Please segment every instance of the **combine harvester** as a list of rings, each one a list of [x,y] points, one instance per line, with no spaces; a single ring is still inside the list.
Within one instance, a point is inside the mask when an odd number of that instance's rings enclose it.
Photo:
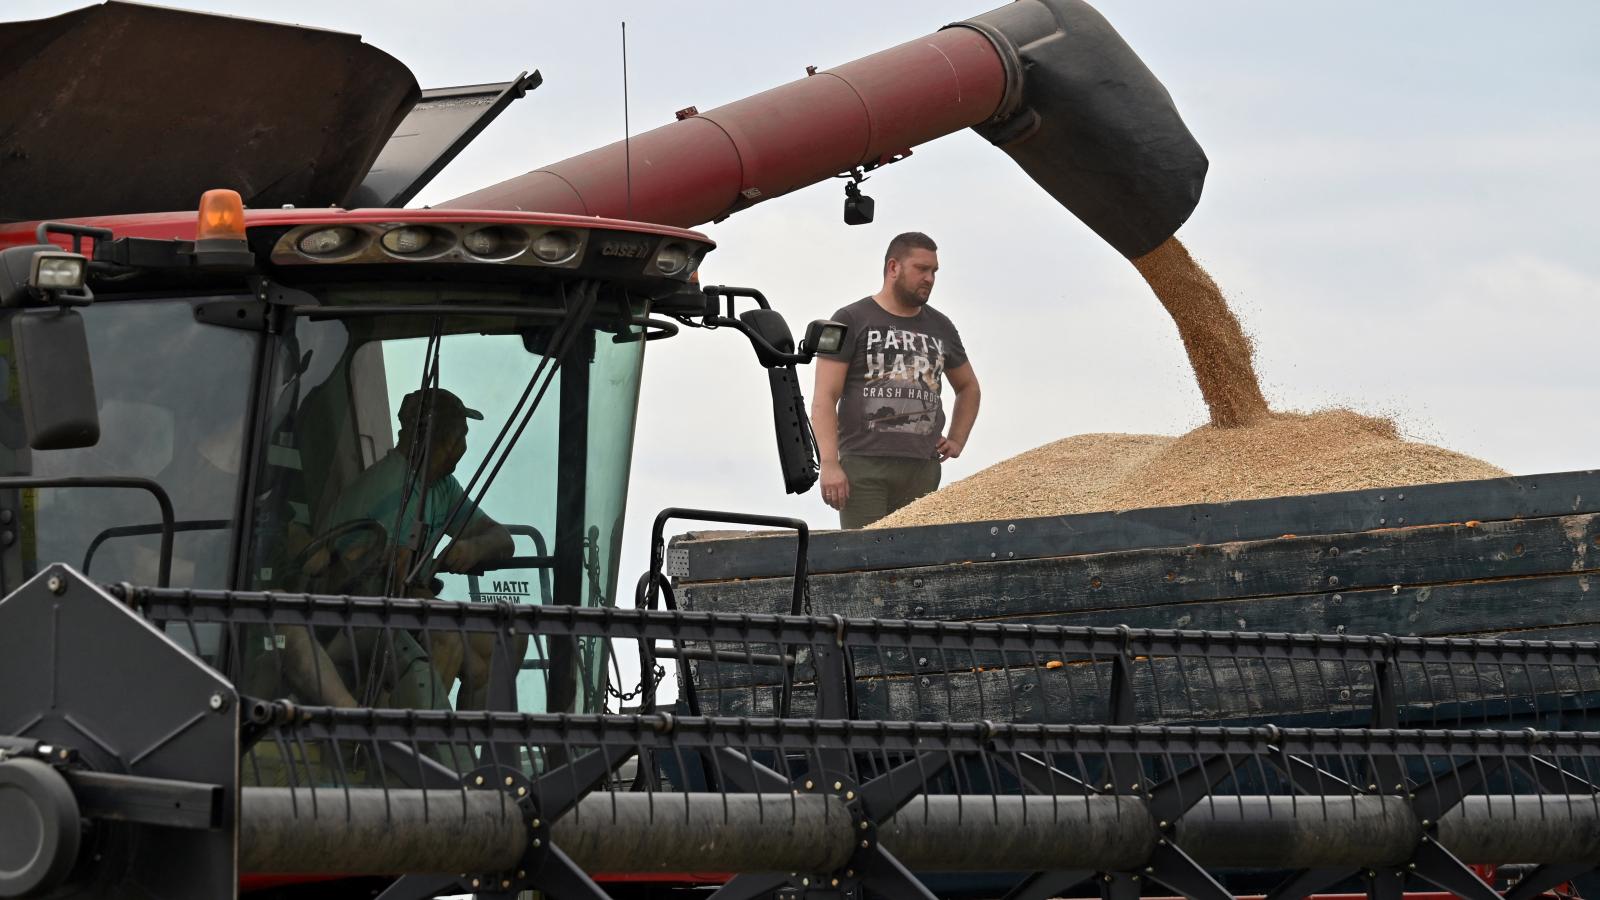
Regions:
[[[977,126],[1127,257],[1167,240],[1197,203],[1206,163],[1159,84],[1096,13],[1075,0],[1023,0],[953,28],[636,138],[631,223],[616,149],[601,150],[429,211],[399,208],[537,77],[423,93],[400,63],[348,35],[117,3],[3,28],[8,150],[1,158],[0,273],[9,390],[0,399],[0,897],[123,898],[539,896],[767,898],[1153,896],[1293,898],[1338,889],[1396,898],[1410,887],[1529,900],[1600,865],[1600,738],[1587,711],[1600,692],[1600,647],[1589,641],[1357,636],[1358,630],[1480,632],[1584,622],[1575,594],[1587,589],[1596,478],[1582,475],[1050,521],[978,524],[812,538],[800,521],[675,509],[657,517],[652,570],[623,609],[617,563],[644,346],[693,326],[741,330],[769,374],[785,488],[803,492],[817,475],[794,368],[842,336],[820,321],[798,343],[758,291],[693,283],[710,241],[686,228],[841,172],[861,173],[945,132]],[[795,538],[665,541],[674,518],[794,529]],[[1493,603],[1469,626],[1429,616]],[[170,71],[210,73],[171,100]],[[1211,630],[1175,630],[1164,601]],[[871,215],[853,180],[848,213]],[[993,622],[999,609],[1042,621]]]

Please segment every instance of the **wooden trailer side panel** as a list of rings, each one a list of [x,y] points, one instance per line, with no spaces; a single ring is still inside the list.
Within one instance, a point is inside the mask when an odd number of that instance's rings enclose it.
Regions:
[[[1600,473],[1584,472],[1548,476],[1055,519],[847,533],[813,538],[811,594],[813,612],[853,617],[1226,631],[1469,636],[1593,640],[1599,636],[1600,582]],[[905,650],[887,649],[856,658],[857,702],[862,715],[948,720],[1104,721],[1103,661],[1019,660],[979,652],[934,660]],[[1160,706],[1140,712],[1171,722],[1297,715],[1315,722],[1355,721],[1366,713],[1360,673],[1320,670],[1295,673],[1191,673],[1171,660],[1149,662],[1152,690],[1139,701]],[[676,542],[689,555],[688,576],[678,578],[680,603],[691,610],[759,613],[786,611],[793,591],[780,553],[784,538],[690,540]],[[781,680],[777,669],[721,664],[696,669],[703,702],[716,710],[746,715],[770,712]],[[1427,684],[1437,673],[1412,674],[1431,699],[1413,704],[1412,716],[1431,715],[1448,705],[1511,695],[1513,686]],[[1600,691],[1600,685],[1533,684],[1524,672],[1515,688],[1523,698],[1545,689],[1571,697]],[[955,540],[969,531],[979,548],[1008,541],[1016,548],[989,560],[956,548]],[[1305,693],[1266,699],[1268,686],[1298,682],[1304,676]],[[809,701],[806,685],[794,693],[797,710]],[[1162,699],[1176,683],[1184,696]],[[870,557],[883,565],[847,564]],[[1215,534],[1252,537],[1213,541]]]
[[[1396,527],[1557,516],[1600,511],[1600,470],[1585,471],[1270,499],[1065,516],[901,528],[813,533],[810,541],[809,570],[815,574],[1069,556],[1144,548],[1215,544],[1271,539],[1282,535],[1341,534]],[[696,539],[693,534],[675,538],[672,546],[683,555],[685,567],[678,573],[688,582],[777,577],[793,571],[795,543],[791,535],[776,533],[769,536],[729,539]]]

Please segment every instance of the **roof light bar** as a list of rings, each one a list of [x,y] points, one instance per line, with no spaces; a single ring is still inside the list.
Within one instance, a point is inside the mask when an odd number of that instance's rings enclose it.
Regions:
[[[347,225],[309,224],[292,228],[278,239],[270,255],[273,265],[437,263],[484,264],[592,270],[611,276],[689,280],[711,245],[676,236],[601,228],[594,229],[530,222],[443,222],[432,219],[424,222],[355,222]]]

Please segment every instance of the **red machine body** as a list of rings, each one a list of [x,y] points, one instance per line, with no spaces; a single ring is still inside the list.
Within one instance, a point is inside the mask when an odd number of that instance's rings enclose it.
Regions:
[[[1081,0],[1018,0],[1003,7],[900,45],[703,113],[685,111],[676,122],[447,201],[444,207],[538,210],[618,217],[693,227],[828,178],[895,161],[923,142],[972,126],[1020,165],[1037,183],[1126,257],[1137,258],[1164,242],[1185,222],[1199,200],[1208,162],[1161,84],[1100,13]]]
[[[973,29],[958,28],[942,31],[636,136],[626,150],[620,143],[601,148],[440,204],[445,207],[524,209],[592,215],[613,215],[684,226],[713,221],[760,200],[773,198],[850,170],[891,160],[917,145],[996,117],[1007,95],[1007,72],[991,41]],[[631,156],[631,201],[623,158]]]

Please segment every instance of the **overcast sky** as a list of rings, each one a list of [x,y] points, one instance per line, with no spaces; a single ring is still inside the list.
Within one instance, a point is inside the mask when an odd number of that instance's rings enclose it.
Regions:
[[[1578,0],[1510,4],[1485,0],[1254,0],[1100,0],[1099,7],[1165,84],[1212,162],[1202,202],[1179,235],[1217,278],[1258,343],[1258,366],[1273,405],[1292,410],[1339,404],[1395,416],[1410,435],[1481,457],[1519,474],[1597,467],[1600,457],[1595,316],[1600,299],[1595,210],[1600,204],[1600,3]],[[1130,265],[1036,187],[1008,158],[966,131],[926,145],[868,181],[878,222],[850,229],[840,223],[840,183],[817,185],[703,229],[721,245],[702,269],[705,281],[759,286],[798,327],[876,289],[883,245],[899,230],[925,230],[940,243],[942,268],[932,302],[957,322],[985,391],[983,412],[964,457],[946,466],[946,482],[1054,438],[1091,431],[1183,433],[1206,417],[1174,328]],[[353,31],[408,64],[424,87],[504,80],[525,68],[542,70],[545,86],[516,104],[418,200],[435,202],[617,139],[622,133],[619,21],[628,20],[633,127],[645,131],[691,103],[704,110],[919,36],[990,7],[991,2],[611,2],[176,2],[170,4]],[[820,528],[837,522],[816,496],[785,498],[775,460],[765,378],[744,341],[726,330],[651,344],[638,436],[625,584],[642,563],[650,518],[663,505],[709,506],[804,516]],[[84,3],[10,0],[7,18],[54,14]]]

